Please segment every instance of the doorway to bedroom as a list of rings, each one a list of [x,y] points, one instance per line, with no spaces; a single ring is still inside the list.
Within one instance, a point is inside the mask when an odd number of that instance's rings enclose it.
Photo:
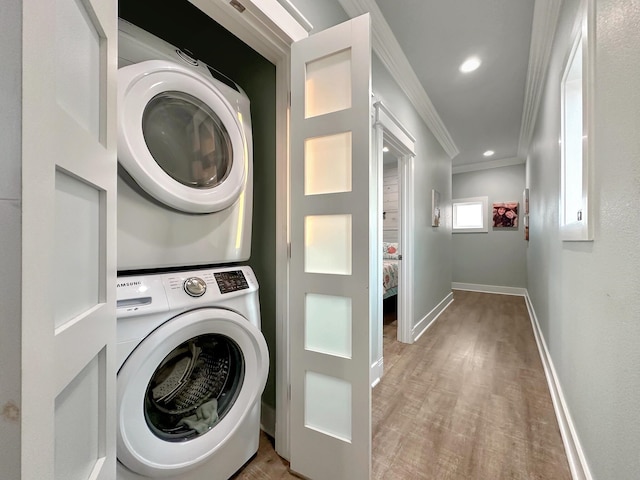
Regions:
[[[383,210],[382,214],[383,234],[382,261],[383,271],[382,275],[383,285],[383,356],[387,356],[386,351],[388,344],[398,338],[398,317],[400,312],[398,308],[398,295],[400,288],[400,277],[399,272],[401,255],[400,242],[400,230],[402,217],[401,213],[400,191],[401,185],[399,173],[399,156],[388,143],[383,141]]]
[[[379,382],[383,375],[385,367],[386,346],[401,343],[413,343],[412,306],[413,211],[414,197],[413,173],[415,154],[415,139],[386,106],[380,101],[374,101],[375,118],[373,132],[373,150],[375,158],[378,226],[376,235],[380,253],[372,261],[372,266],[378,273],[378,279],[375,291],[376,303],[375,313],[372,317],[371,335],[371,352],[372,356],[371,381],[373,387]]]

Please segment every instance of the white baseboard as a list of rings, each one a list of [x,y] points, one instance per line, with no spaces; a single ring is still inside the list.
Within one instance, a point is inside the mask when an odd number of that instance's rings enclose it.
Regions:
[[[376,386],[380,381],[382,377],[383,373],[383,359],[382,357],[372,364],[371,368],[370,379],[372,388]]]
[[[417,341],[420,336],[428,329],[439,316],[453,301],[453,292],[450,292],[443,300],[424,317],[413,327],[411,333],[413,342]]]
[[[457,290],[475,291],[476,292],[521,296],[527,296],[527,288],[502,286],[488,285],[466,283],[452,282],[452,289]]]
[[[276,412],[275,408],[269,405],[262,401],[261,406],[261,429],[266,433],[273,438],[275,438]]]
[[[537,319],[530,297],[526,291],[525,298],[538,348],[547,380],[553,404],[573,480],[593,480],[581,445],[574,426],[555,368]]]

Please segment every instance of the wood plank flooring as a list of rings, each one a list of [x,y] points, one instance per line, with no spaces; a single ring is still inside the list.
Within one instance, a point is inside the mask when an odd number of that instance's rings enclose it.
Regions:
[[[396,332],[394,322],[384,321],[384,376],[372,393],[373,479],[396,480],[440,479],[457,480],[508,480],[571,480],[570,473],[526,307],[522,297],[454,291],[454,301],[429,330],[412,346],[395,342]],[[258,455],[234,479],[276,479],[297,478],[287,472],[288,464],[274,453],[272,442],[263,434]]]

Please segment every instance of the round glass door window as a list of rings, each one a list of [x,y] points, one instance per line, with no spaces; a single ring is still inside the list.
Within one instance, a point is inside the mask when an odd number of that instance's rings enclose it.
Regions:
[[[208,432],[229,412],[238,396],[244,380],[244,358],[238,345],[228,337],[218,334],[205,334],[191,339],[179,345],[165,357],[153,374],[145,392],[144,407],[145,419],[151,431],[159,438],[166,441],[180,442],[190,440]]]
[[[189,187],[201,189],[214,188],[225,180],[231,170],[233,154],[231,140],[226,128],[220,119],[209,106],[197,98],[185,93],[176,91],[167,91],[153,97],[146,105],[142,119],[142,132],[148,149],[154,159],[164,172],[176,181]]]

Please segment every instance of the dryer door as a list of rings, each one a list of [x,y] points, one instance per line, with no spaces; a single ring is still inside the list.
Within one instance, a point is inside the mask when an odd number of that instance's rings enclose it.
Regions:
[[[117,457],[126,467],[139,474],[154,477],[178,475],[203,463],[231,437],[259,400],[267,379],[269,358],[266,343],[260,330],[243,317],[234,312],[213,308],[204,308],[182,314],[166,322],[145,338],[124,363],[118,374],[118,420]]]
[[[238,197],[246,180],[248,165],[248,149],[242,127],[242,117],[216,87],[213,81],[186,67],[169,61],[153,60],[122,67],[118,72],[118,157],[120,162],[136,182],[149,194],[160,202],[180,211],[191,213],[209,213],[221,210],[233,204]]]

